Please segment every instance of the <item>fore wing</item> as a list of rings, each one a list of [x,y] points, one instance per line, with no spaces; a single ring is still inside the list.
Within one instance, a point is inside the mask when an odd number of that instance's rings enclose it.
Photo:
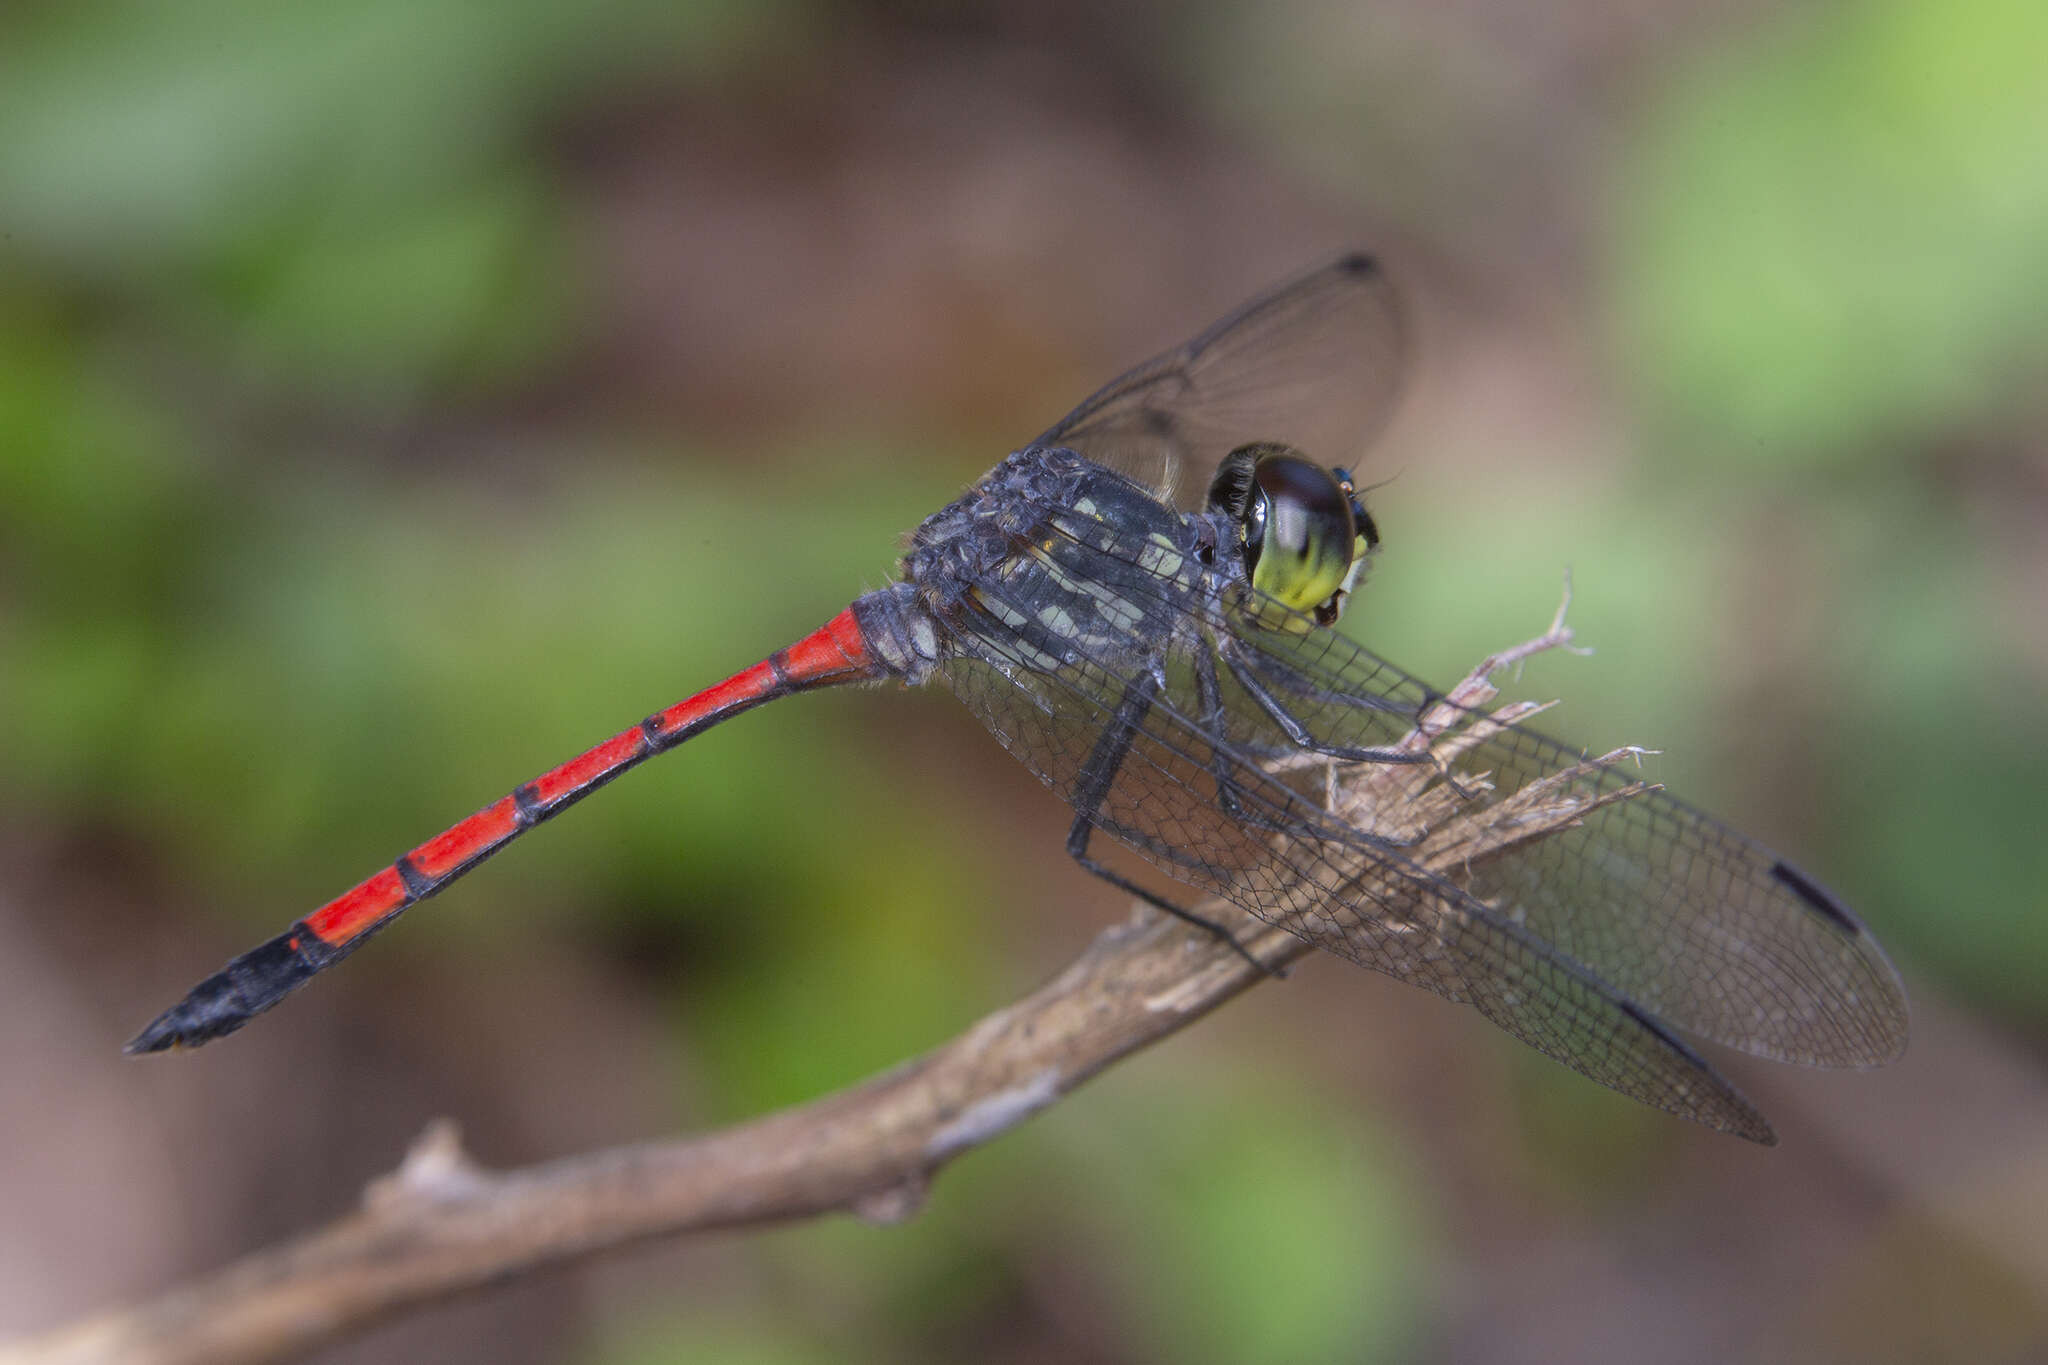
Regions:
[[[1181,631],[1164,645],[1132,637],[1128,652],[1095,636],[1053,666],[1005,620],[1032,611],[1029,599],[1002,600],[1008,583],[982,583],[955,626],[954,653],[940,671],[956,692],[1016,756],[1066,799],[1075,800],[1085,762],[1103,728],[1123,713],[1137,675],[1158,685],[1118,770],[1092,815],[1095,824],[1184,882],[1216,894],[1318,946],[1475,1008],[1513,1035],[1598,1082],[1668,1111],[1759,1141],[1772,1140],[1764,1119],[1651,1011],[1501,906],[1408,856],[1420,851],[1336,814],[1325,797],[1334,772],[1377,765],[1305,760],[1280,724],[1256,704],[1207,636]],[[1390,733],[1403,728],[1398,705],[1367,709],[1373,727]]]
[[[1655,787],[1614,800],[1620,790],[1644,785],[1640,771],[1586,763],[1582,752],[1520,725],[1479,727],[1456,755],[1453,790],[1468,815],[1526,800],[1537,791],[1592,803],[1574,826],[1473,861],[1449,879],[1658,1017],[1692,1034],[1773,1060],[1825,1066],[1872,1066],[1894,1060],[1906,1046],[1907,1010],[1901,981],[1872,935],[1841,901],[1767,847]],[[1245,590],[1216,604],[1140,577],[1126,589],[1141,599],[1148,590],[1201,618],[1203,630],[1226,645],[1225,674],[1285,710],[1300,739],[1337,751],[1387,744],[1433,690],[1335,631],[1268,629],[1277,608]],[[1244,746],[1271,745],[1274,722],[1266,705],[1225,707],[1230,742]],[[1381,810],[1375,818],[1398,831],[1401,813]],[[1095,552],[1112,556],[1114,542],[1103,538]]]

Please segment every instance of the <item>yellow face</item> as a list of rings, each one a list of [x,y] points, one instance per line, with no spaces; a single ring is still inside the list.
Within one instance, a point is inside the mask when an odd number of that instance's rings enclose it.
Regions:
[[[1210,505],[1237,518],[1243,538],[1245,565],[1253,587],[1291,609],[1326,625],[1336,621],[1360,567],[1378,540],[1372,524],[1359,505],[1347,475],[1321,467],[1290,448],[1270,443],[1241,447],[1225,459],[1211,488]]]

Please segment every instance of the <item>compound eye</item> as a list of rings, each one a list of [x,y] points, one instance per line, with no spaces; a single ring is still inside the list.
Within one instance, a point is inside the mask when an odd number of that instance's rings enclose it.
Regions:
[[[1268,453],[1257,458],[1244,514],[1246,564],[1253,586],[1298,612],[1319,614],[1343,589],[1359,547],[1359,533],[1350,493],[1328,469],[1293,454]]]

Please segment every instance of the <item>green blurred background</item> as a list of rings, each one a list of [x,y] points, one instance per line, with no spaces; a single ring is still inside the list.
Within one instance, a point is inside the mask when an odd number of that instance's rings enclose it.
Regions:
[[[480,1159],[502,1165],[715,1125],[832,1090],[942,1040],[1044,978],[1124,908],[1061,857],[1062,810],[943,694],[825,693],[734,722],[550,826],[247,1033],[188,1058],[126,1064],[118,1044],[202,974],[519,781],[805,631],[890,573],[899,535],[1116,369],[1344,246],[1381,251],[1416,315],[1419,356],[1402,412],[1368,469],[1387,550],[1346,628],[1439,681],[1547,622],[1568,567],[1587,658],[1540,659],[1510,692],[1565,699],[1550,726],[1583,743],[1661,748],[1658,775],[1812,866],[1866,913],[1909,979],[1915,1051],[1889,1072],[1836,1077],[1729,1061],[1785,1138],[1767,1153],[1634,1107],[1519,1049],[1468,1012],[1328,961],[1251,996],[951,1170],[909,1226],[822,1225],[636,1252],[390,1325],[322,1359],[578,1362],[2030,1359],[2048,1346],[2048,839],[2048,308],[2048,11],[2035,0],[1466,3],[1163,5],[459,0],[324,7],[88,2],[0,11],[0,1304],[0,1333],[29,1330],[162,1287],[344,1210],[433,1115],[456,1116]]]

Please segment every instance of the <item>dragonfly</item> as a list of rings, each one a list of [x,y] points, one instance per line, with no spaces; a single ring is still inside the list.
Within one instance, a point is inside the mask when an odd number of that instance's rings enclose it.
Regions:
[[[1165,875],[1348,960],[1474,1007],[1500,1028],[1595,1081],[1666,1111],[1762,1143],[1776,1140],[1767,1121],[1692,1045],[1700,1039],[1777,1061],[1836,1067],[1878,1066],[1902,1054],[1908,1030],[1904,987],[1875,938],[1839,898],[1778,854],[1661,789],[1530,729],[1507,710],[1481,716],[1441,752],[1415,736],[1453,701],[1333,628],[1382,541],[1353,471],[1392,408],[1407,364],[1403,309],[1376,259],[1355,252],[1284,284],[1109,383],[911,532],[896,580],[856,599],[817,630],[510,791],[208,977],[127,1044],[131,1054],[192,1047],[235,1031],[517,838],[636,766],[741,713],[800,692],[875,682],[943,683],[1074,812],[1065,851],[1083,868],[1156,907],[1225,934],[1195,909],[1098,859],[1098,835],[1125,846]],[[1397,803],[1493,822],[1494,836],[1451,857],[1427,856],[1420,823],[1346,798],[1388,777]],[[1530,810],[1567,799],[1566,817],[1535,821]]]

